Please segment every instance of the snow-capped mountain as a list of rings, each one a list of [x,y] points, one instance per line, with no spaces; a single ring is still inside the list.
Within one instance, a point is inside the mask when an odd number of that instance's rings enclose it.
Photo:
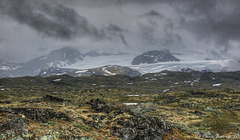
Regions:
[[[42,69],[53,67],[62,67],[73,64],[79,61],[82,61],[83,59],[82,54],[76,49],[68,47],[66,47],[56,50],[53,51],[46,55],[36,58],[24,63],[17,64],[13,63],[9,63],[5,61],[0,61],[0,74],[2,77],[6,77],[25,76],[34,76],[38,74]]]
[[[76,49],[68,47],[66,47],[56,50],[53,51],[46,55],[36,58],[25,63],[22,69],[28,72],[22,74],[29,75],[35,75],[37,74],[43,69],[51,67],[61,67],[73,64],[79,61],[82,61],[83,59],[81,53]]]
[[[25,64],[30,65],[36,64],[37,65],[41,65],[41,67],[62,67],[64,66],[73,64],[79,61],[83,60],[81,53],[76,49],[68,47],[66,47],[56,50],[53,51],[48,54],[32,60],[25,63]]]
[[[150,51],[137,56],[134,58],[131,64],[133,65],[146,64],[144,63],[149,64],[150,64],[162,62],[176,61],[180,61],[180,60],[172,55],[169,50],[163,50],[159,51],[157,50],[153,50],[155,51]]]

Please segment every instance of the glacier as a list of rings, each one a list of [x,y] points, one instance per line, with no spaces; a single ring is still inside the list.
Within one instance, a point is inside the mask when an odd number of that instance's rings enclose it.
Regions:
[[[143,74],[148,73],[157,73],[165,70],[172,71],[180,71],[187,68],[198,71],[202,71],[205,70],[215,72],[219,72],[224,70],[224,69],[231,60],[232,59],[224,60],[188,60],[169,62],[162,62],[151,64],[149,64],[131,65],[131,61],[133,60],[134,56],[130,54],[124,54],[126,55],[108,56],[89,57],[85,57],[83,61],[79,61],[76,63],[70,65],[66,65],[61,68],[77,69],[81,69],[81,70],[99,67],[110,65],[117,65],[129,67],[137,70]]]

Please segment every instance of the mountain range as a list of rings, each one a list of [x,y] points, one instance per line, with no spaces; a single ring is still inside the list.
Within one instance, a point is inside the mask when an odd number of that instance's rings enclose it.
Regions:
[[[117,54],[103,53],[101,54],[95,51],[91,51],[85,54],[81,54],[78,50],[70,47],[63,47],[63,48],[56,50],[53,51],[47,54],[42,56],[23,63],[15,63],[9,62],[2,60],[0,60],[0,77],[12,77],[31,76],[35,76],[37,75],[46,76],[42,73],[47,72],[49,73],[46,75],[52,75],[55,73],[59,73],[60,70],[62,74],[68,74],[74,76],[87,75],[91,75],[95,74],[100,75],[100,74],[105,75],[110,75],[111,71],[106,71],[111,67],[116,70],[112,73],[121,74],[125,74],[130,76],[134,76],[139,75],[139,72],[130,68],[118,66],[106,66],[107,69],[103,67],[92,69],[87,70],[71,69],[65,67],[67,67],[78,62],[84,61],[85,56],[86,57],[98,57],[103,56],[120,55],[124,55],[123,53]],[[83,71],[87,71],[83,73],[82,74],[78,73],[72,74],[71,70],[72,71],[76,72]],[[52,71],[52,74],[49,74],[50,71]]]
[[[66,74],[77,77],[81,76],[98,75],[105,75],[105,76],[122,74],[121,75],[137,76],[141,74],[150,73],[155,73],[160,72],[164,70],[175,71],[184,71],[190,69],[198,71],[212,71],[214,72],[239,70],[239,62],[234,63],[235,68],[232,66],[232,62],[228,60],[205,60],[191,61],[193,60],[187,61],[183,59],[183,55],[180,54],[176,55],[172,53],[168,50],[159,50],[149,51],[139,55],[135,57],[133,55],[122,53],[115,54],[107,53],[99,53],[93,50],[86,53],[81,53],[76,49],[69,47],[65,47],[53,51],[45,55],[36,58],[26,62],[20,63],[14,63],[0,60],[0,78],[7,77],[37,76],[42,76],[44,77],[49,76]],[[174,57],[177,56],[178,58]]]

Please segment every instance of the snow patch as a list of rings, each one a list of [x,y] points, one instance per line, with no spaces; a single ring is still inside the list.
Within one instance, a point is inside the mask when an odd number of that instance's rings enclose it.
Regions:
[[[63,75],[68,73],[64,72],[63,73],[55,74],[58,76]]]
[[[138,103],[121,103],[128,106],[133,105],[138,105]]]
[[[52,80],[55,82],[61,81],[61,79],[54,79],[56,80]]]
[[[87,71],[89,70],[80,70],[78,71],[74,72],[77,74],[88,72]]]
[[[164,92],[164,93],[169,91],[171,89],[167,89],[162,91]]]
[[[125,83],[128,85],[133,85],[133,83]]]
[[[194,83],[199,82],[200,78],[197,78],[197,79],[192,82],[191,81],[191,86],[195,85],[194,84]]]
[[[104,68],[103,66],[102,71],[110,75],[116,75],[116,73],[113,73],[107,70],[105,66]]]
[[[223,83],[216,83],[218,84],[214,84],[211,86],[215,87],[219,86]]]
[[[184,81],[184,83],[188,83],[186,84],[191,83],[192,83],[192,81]]]
[[[141,95],[127,95],[125,96],[132,97],[137,97]]]

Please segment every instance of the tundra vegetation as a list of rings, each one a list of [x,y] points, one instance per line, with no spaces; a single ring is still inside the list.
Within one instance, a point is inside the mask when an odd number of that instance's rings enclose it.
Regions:
[[[32,77],[4,78],[0,79],[0,139],[79,139],[84,140],[107,139],[118,140],[149,139],[153,140],[166,139],[240,139],[240,88],[239,86],[240,72],[220,73],[215,73],[209,72],[203,73],[194,71],[190,72],[173,72],[165,71],[160,73],[151,74],[135,77],[131,77],[123,75],[107,76],[101,76],[73,77],[66,75],[46,77]]]

